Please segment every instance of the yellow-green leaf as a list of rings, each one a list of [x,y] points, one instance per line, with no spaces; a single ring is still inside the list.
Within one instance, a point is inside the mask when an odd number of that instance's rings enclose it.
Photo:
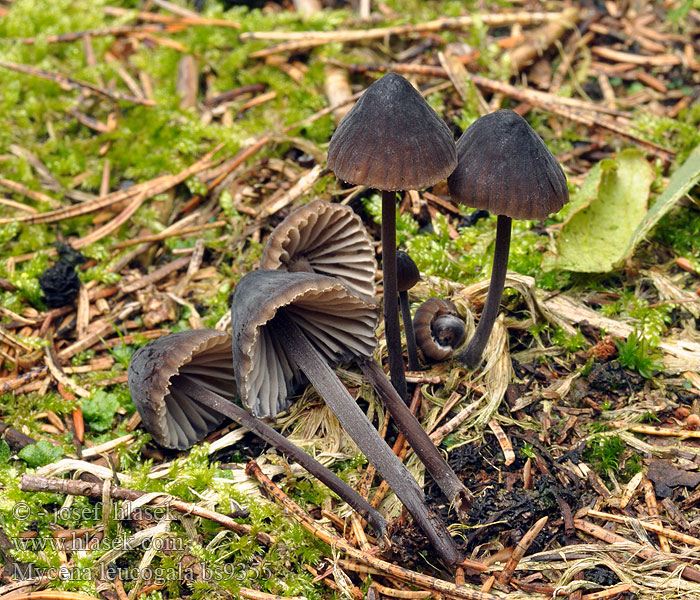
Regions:
[[[572,200],[572,204],[557,241],[557,254],[549,254],[544,257],[543,270],[550,270],[556,268],[581,272],[606,272],[612,270],[617,263],[626,257],[626,251],[634,233],[645,218],[650,186],[654,177],[652,169],[640,151],[631,149],[623,151],[616,159],[607,159],[596,165]]]

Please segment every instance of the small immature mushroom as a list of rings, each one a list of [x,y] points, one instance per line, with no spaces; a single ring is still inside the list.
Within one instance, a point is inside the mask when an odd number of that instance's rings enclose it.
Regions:
[[[226,417],[249,430],[296,462],[335,492],[368,521],[379,535],[383,536],[386,525],[385,519],[356,491],[308,454],[288,440],[281,434],[234,403],[235,388],[230,335],[217,330],[194,330],[181,332],[158,338],[136,351],[129,366],[128,377],[132,398],[146,428],[160,445],[173,449],[169,428],[162,425],[161,421],[171,419],[177,423],[175,430],[189,432],[188,425],[196,424],[198,417],[190,418],[195,411],[214,427],[200,427],[177,448],[181,450],[199,442]]]
[[[289,214],[270,234],[261,259],[260,269],[292,271],[312,272],[340,279],[352,292],[373,298],[375,293],[376,262],[371,240],[359,216],[349,207],[316,199]]]
[[[384,308],[385,327],[391,380],[400,396],[407,400],[405,369],[402,356],[398,309],[393,299],[397,296],[396,269],[396,190],[421,189],[432,185],[447,177],[456,167],[456,152],[453,137],[448,127],[407,80],[395,73],[389,73],[368,87],[334,132],[329,145],[327,165],[339,179],[355,184],[365,185],[382,191],[382,249]]]
[[[447,565],[458,563],[459,553],[441,521],[426,507],[422,492],[413,478],[372,425],[329,365],[358,356],[370,357],[376,344],[374,333],[377,317],[377,306],[368,300],[352,295],[343,284],[329,277],[314,274],[259,270],[247,274],[238,283],[233,295],[231,319],[235,374],[242,400],[247,407],[259,416],[273,416],[288,406],[290,395],[302,371],[336,416],[342,426],[408,509]]]
[[[510,110],[499,110],[476,120],[464,133],[457,142],[459,164],[448,180],[448,187],[453,200],[471,207],[488,210],[498,215],[497,230],[490,287],[476,332],[466,347],[456,358],[464,364],[475,368],[479,364],[496,318],[504,286],[509,252],[512,219],[543,219],[550,214],[560,210],[569,198],[564,172],[543,141],[522,117]]]
[[[406,339],[409,370],[414,371],[418,370],[419,366],[415,335],[410,311],[410,307],[408,297],[408,290],[414,287],[420,279],[420,273],[417,266],[409,254],[403,251],[397,251],[397,284],[399,295],[399,301],[401,313]]]
[[[417,309],[414,320],[414,326],[417,343],[425,357],[437,361],[444,360],[451,356],[454,350],[462,343],[465,333],[465,322],[459,317],[456,307],[452,302],[438,298],[430,298]]]

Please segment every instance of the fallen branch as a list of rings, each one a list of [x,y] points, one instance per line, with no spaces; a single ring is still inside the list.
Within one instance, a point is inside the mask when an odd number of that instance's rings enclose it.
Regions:
[[[54,478],[47,478],[35,475],[23,474],[20,483],[20,490],[30,492],[45,492],[87,497],[94,500],[102,500],[103,492],[103,484],[84,481]],[[148,504],[170,508],[182,514],[207,519],[241,535],[250,535],[254,532],[250,525],[240,524],[233,519],[225,515],[203,508],[199,505],[183,501],[167,494],[158,494],[149,500]],[[112,499],[134,501],[146,495],[146,492],[110,485],[109,494]],[[266,545],[270,545],[276,541],[273,537],[263,532],[256,532],[255,536],[257,541]]]

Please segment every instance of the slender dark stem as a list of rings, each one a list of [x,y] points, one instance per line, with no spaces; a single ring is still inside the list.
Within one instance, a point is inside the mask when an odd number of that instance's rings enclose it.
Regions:
[[[405,369],[402,354],[398,308],[396,300],[398,294],[397,277],[396,242],[396,193],[392,191],[382,191],[382,259],[385,335],[387,346],[389,369],[392,383],[401,398],[408,403]]]
[[[478,366],[481,361],[484,349],[490,336],[499,308],[505,282],[509,254],[511,231],[511,217],[499,215],[497,221],[497,230],[494,253],[494,257],[490,285],[483,311],[474,335],[466,347],[456,358],[463,364],[473,368]]]
[[[177,385],[186,394],[215,411],[226,416],[247,429],[282,452],[291,459],[296,462],[337,494],[371,524],[380,538],[384,537],[387,522],[359,493],[304,451],[274,429],[250,414],[245,410],[234,403],[203,387],[190,378],[181,374],[177,379]]]
[[[325,360],[318,353],[294,322],[280,311],[270,324],[274,333],[285,349],[305,374],[350,436],[410,512],[446,564],[452,565],[459,561],[459,554],[453,541],[439,517],[428,509],[421,490],[412,476],[378,433]]]
[[[358,358],[357,361],[363,373],[375,390],[395,421],[400,431],[423,464],[455,509],[461,521],[466,521],[472,501],[471,495],[445,460],[440,452],[421,425],[409,409],[398,396],[382,369],[371,358]]]
[[[412,371],[419,371],[419,366],[416,341],[410,309],[407,290],[399,292],[399,301],[406,340],[408,360],[408,369]]]

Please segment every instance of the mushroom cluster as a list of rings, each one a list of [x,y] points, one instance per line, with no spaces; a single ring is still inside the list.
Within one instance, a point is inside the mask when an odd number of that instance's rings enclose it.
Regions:
[[[131,361],[129,377],[132,396],[145,424],[159,444],[182,450],[201,440],[225,416],[244,425],[304,466],[360,512],[382,534],[384,525],[383,519],[306,454],[258,419],[271,418],[286,409],[299,387],[310,381],[337,417],[343,427],[412,514],[447,565],[459,562],[459,552],[440,519],[426,505],[421,488],[379,434],[332,370],[332,365],[353,360],[360,364],[420,458],[464,518],[469,499],[469,494],[373,359],[379,308],[373,297],[376,268],[371,241],[358,217],[347,207],[316,201],[290,214],[269,237],[259,270],[246,274],[236,286],[232,300],[231,337],[220,332],[196,331],[165,336],[140,349]],[[213,421],[210,427],[192,425],[187,417],[207,414]],[[175,443],[160,432],[168,428],[152,415],[173,424]],[[247,411],[234,404],[238,397]]]
[[[154,440],[163,447],[182,451],[201,441],[228,417],[255,433],[307,469],[359,512],[382,538],[386,524],[382,516],[349,486],[263,421],[285,411],[304,384],[311,383],[341,424],[420,525],[445,564],[452,567],[461,557],[444,524],[426,505],[421,488],[380,435],[332,369],[335,364],[355,361],[395,420],[398,427],[462,520],[466,520],[471,496],[407,406],[407,390],[401,344],[398,310],[401,305],[410,369],[419,368],[416,340],[426,359],[444,360],[462,343],[465,327],[452,303],[434,298],[423,304],[411,320],[407,292],[421,277],[409,255],[396,251],[396,190],[425,188],[447,177],[450,194],[458,201],[499,214],[491,288],[477,330],[458,359],[473,366],[478,365],[498,310],[506,271],[511,218],[543,218],[568,201],[565,176],[548,149],[522,118],[511,111],[498,111],[476,121],[455,144],[449,129],[408,81],[392,72],[370,86],[337,128],[329,146],[328,165],[340,179],[382,190],[382,239],[384,316],[391,381],[373,358],[379,309],[374,297],[376,268],[373,245],[359,217],[348,207],[316,200],[292,212],[269,236],[259,269],[243,276],[234,290],[231,312],[231,334],[201,329],[164,336],[135,352],[128,374],[131,397]]]

